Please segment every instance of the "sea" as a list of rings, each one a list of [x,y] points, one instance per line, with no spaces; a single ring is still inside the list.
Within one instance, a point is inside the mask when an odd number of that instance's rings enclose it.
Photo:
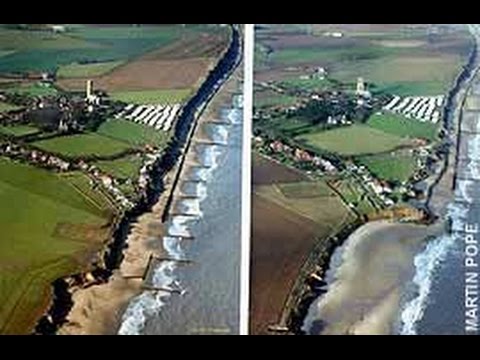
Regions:
[[[447,216],[451,221],[450,230],[427,244],[423,252],[417,255],[415,259],[416,274],[413,280],[413,288],[416,295],[406,301],[401,313],[398,330],[400,334],[427,334],[478,335],[478,332],[466,331],[466,311],[471,309],[466,307],[466,272],[472,272],[472,268],[465,267],[467,227],[472,229],[478,227],[480,233],[480,104],[476,104],[473,109],[464,111],[460,131],[460,145],[458,149],[457,175],[453,202],[448,205]],[[471,95],[480,98],[480,79],[473,86]],[[469,253],[477,264],[480,260],[480,256],[474,252],[477,246],[472,246]],[[479,289],[478,280],[473,284],[472,290]],[[476,274],[478,269],[473,270]]]
[[[243,111],[242,95],[234,95],[231,104],[222,109],[218,118],[199,123],[174,195],[166,236],[157,240],[162,243],[166,255],[156,263],[149,282],[158,291],[145,291],[131,301],[122,318],[118,334],[172,334],[215,334],[239,334],[240,265],[241,243],[241,168]]]
[[[473,262],[480,265],[480,92],[480,79],[472,87],[472,93],[463,112],[457,156],[458,156],[455,184],[452,200],[447,206],[444,220],[447,225],[441,234],[425,241],[414,256],[412,274],[403,287],[396,318],[391,327],[391,333],[401,335],[478,335],[478,330],[466,329],[467,320],[473,321],[478,314],[480,279],[478,267],[466,267],[465,263],[467,255],[466,239],[468,234],[468,229],[477,229],[478,233],[469,234],[472,245],[468,252]],[[350,239],[347,239],[345,243],[334,252],[325,278],[326,284],[324,290],[329,291],[337,280],[337,272],[343,264],[345,250]],[[308,333],[319,333],[311,324],[320,322],[318,307],[322,297],[313,302],[304,323],[304,330]],[[470,307],[467,306],[467,273],[474,273],[473,281],[468,283],[470,287]],[[465,316],[468,309],[471,316]]]

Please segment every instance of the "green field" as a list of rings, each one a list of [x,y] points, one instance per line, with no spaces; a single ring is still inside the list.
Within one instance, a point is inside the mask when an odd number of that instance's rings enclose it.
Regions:
[[[206,25],[175,25],[146,25],[138,26],[132,25],[106,26],[84,25],[73,25],[67,26],[67,32],[63,34],[55,34],[49,31],[19,30],[6,29],[5,26],[0,26],[0,51],[9,51],[14,50],[14,52],[0,57],[0,73],[24,72],[29,71],[55,71],[60,66],[74,63],[103,62],[126,60],[170,44],[184,36],[205,31],[221,31]]]
[[[192,89],[168,89],[166,90],[152,90],[130,91],[112,92],[110,95],[111,98],[115,100],[120,101],[127,103],[140,104],[170,104],[181,103],[185,101],[192,93]]]
[[[7,135],[17,136],[21,136],[30,134],[35,133],[39,131],[39,129],[35,128],[36,127],[26,125],[8,126],[0,125],[0,133]]]
[[[2,90],[8,93],[16,93],[24,95],[34,96],[45,96],[56,95],[58,92],[56,88],[52,86],[47,85],[43,85],[39,83],[35,82],[28,83],[24,83],[10,84],[4,86],[0,86],[0,90]]]
[[[254,93],[255,97],[254,102],[255,107],[263,107],[284,106],[289,106],[293,105],[297,103],[299,99],[297,97],[278,93],[271,91],[259,91]]]
[[[160,147],[165,147],[170,138],[170,133],[153,129],[150,127],[130,121],[120,119],[118,120],[110,120],[103,123],[96,132],[104,137],[123,142],[124,143],[135,147],[139,146],[150,145]]]
[[[71,36],[68,34],[57,34],[47,31],[30,31],[24,30],[8,29],[4,27],[0,27],[0,50],[11,53],[2,55],[4,56],[30,49],[48,49],[52,50],[59,49],[68,49],[89,48],[97,46],[93,43],[90,43],[84,39]]]
[[[371,88],[375,92],[388,92],[403,96],[408,95],[414,96],[417,95],[437,95],[445,93],[453,83],[463,64],[461,55],[443,54],[439,56],[426,55],[424,52],[417,55],[401,54],[396,50],[376,60],[360,61],[350,64],[337,65],[337,70],[332,72],[332,77],[343,82],[352,82],[359,76],[363,77],[369,82],[376,86]]]
[[[140,169],[142,165],[142,161],[141,157],[137,156],[132,156],[124,158],[111,161],[101,161],[94,163],[100,170],[116,178],[121,179],[129,179],[134,180],[138,177]]]
[[[403,116],[389,113],[379,115],[375,114],[369,118],[367,124],[371,127],[395,135],[412,138],[423,138],[432,141],[437,140],[438,124],[434,124],[429,122],[421,122],[417,120],[407,118]]]
[[[313,198],[329,196],[333,196],[335,195],[331,188],[324,182],[317,181],[315,182],[303,182],[283,183],[278,185],[279,188],[283,195],[288,198]]]
[[[57,72],[57,77],[62,78],[89,77],[93,77],[102,75],[111,71],[123,63],[122,61],[110,61],[106,62],[92,63],[82,64],[76,63],[60,66]]]
[[[294,117],[276,117],[266,120],[261,120],[254,122],[253,126],[259,128],[266,134],[272,137],[276,137],[280,135],[285,136],[289,138],[295,137],[302,134],[316,131],[319,129],[318,126],[312,124],[305,120]]]
[[[259,42],[255,42],[254,49],[254,61],[255,69],[259,69],[264,66],[266,66],[268,59],[268,49],[264,46],[262,46]]]
[[[319,91],[323,91],[332,88],[332,83],[327,79],[322,79],[317,77],[313,77],[306,79],[301,78],[297,77],[298,78],[288,78],[279,82],[280,85],[287,88],[298,90]]]
[[[399,182],[406,182],[414,172],[416,168],[416,161],[414,157],[410,155],[390,154],[381,154],[383,155],[378,155],[363,157],[359,157],[359,162],[367,167],[372,174],[377,177],[384,180]]]
[[[3,102],[0,101],[0,113],[18,109],[22,107],[18,106],[11,104]]]
[[[446,93],[452,82],[427,81],[407,81],[383,82],[375,84],[368,89],[374,94],[393,94],[404,97],[407,96],[434,96]]]
[[[400,137],[363,125],[351,125],[353,126],[344,127],[326,131],[314,132],[298,136],[298,140],[303,140],[311,147],[336,153],[347,156],[352,155],[371,154],[389,151],[403,145],[407,145],[408,142]]]
[[[365,194],[365,191],[360,187],[356,181],[350,178],[346,178],[335,182],[335,186],[336,190],[340,193],[347,203],[354,205],[356,210],[361,214],[368,214],[376,211],[376,208]]]
[[[286,48],[273,52],[270,58],[273,63],[278,63],[288,65],[315,62],[319,64],[344,63],[351,63],[366,60],[370,61],[384,55],[386,50],[383,47],[368,44],[358,47],[342,48],[342,46],[332,47],[308,47]]]
[[[46,151],[70,157],[97,156],[108,156],[120,153],[131,148],[131,146],[123,142],[93,133],[88,133],[84,134],[81,134],[69,136],[65,136],[39,141],[32,144],[35,146]]]
[[[47,306],[51,292],[51,283],[56,279],[78,271],[90,261],[88,255],[108,237],[109,228],[104,226],[113,212],[106,212],[91,201],[90,194],[82,194],[64,178],[46,171],[0,159],[0,204],[6,205],[0,207],[0,223],[2,227],[2,238],[0,242],[0,324],[0,333],[13,334],[22,334],[29,333]],[[97,201],[102,197],[94,195]]]
[[[437,95],[445,93],[449,88],[467,60],[472,42],[467,30],[450,31],[432,36],[428,27],[412,29],[405,25],[387,28],[381,30],[364,28],[361,32],[347,26],[341,30],[345,36],[335,39],[323,36],[327,27],[321,25],[315,30],[299,27],[295,24],[289,24],[283,27],[271,23],[256,33],[256,48],[261,49],[271,49],[269,56],[259,56],[256,65],[256,71],[278,71],[277,81],[292,81],[305,88],[322,90],[317,81],[288,79],[288,72],[278,70],[296,66],[298,70],[305,66],[310,68],[322,66],[327,68],[329,78],[348,84],[354,83],[358,77],[362,77],[368,82],[371,91],[393,93],[399,95]]]
[[[323,181],[318,181],[316,190],[313,183],[305,187],[305,182],[300,183],[296,187],[295,183],[268,185],[257,185],[254,190],[255,194],[274,202],[283,207],[299,214],[315,222],[320,225],[319,236],[325,236],[338,229],[339,226],[353,219],[353,215],[337,195],[325,191],[328,187]],[[306,191],[312,191],[316,191],[316,196],[312,197],[304,197]],[[284,193],[285,189],[291,190],[288,198]],[[300,197],[293,196],[296,192]]]

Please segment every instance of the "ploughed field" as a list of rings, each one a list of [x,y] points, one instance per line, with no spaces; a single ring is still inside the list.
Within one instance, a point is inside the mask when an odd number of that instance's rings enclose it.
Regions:
[[[253,173],[252,216],[251,293],[250,316],[250,329],[253,334],[264,334],[268,332],[268,326],[277,325],[289,293],[299,273],[300,268],[318,239],[325,239],[346,223],[353,220],[353,215],[342,203],[338,196],[322,181],[311,181],[299,172],[255,155]]]

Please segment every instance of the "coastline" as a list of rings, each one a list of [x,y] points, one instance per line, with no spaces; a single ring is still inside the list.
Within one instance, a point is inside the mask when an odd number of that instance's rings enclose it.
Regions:
[[[443,128],[448,136],[449,152],[440,161],[441,165],[438,171],[425,180],[427,187],[427,198],[419,207],[425,207],[429,216],[434,221],[428,226],[438,232],[443,226],[442,216],[446,214],[448,204],[452,198],[455,184],[457,157],[457,149],[460,135],[459,131],[462,114],[462,108],[471,82],[475,75],[480,69],[478,63],[477,44],[472,34],[473,42],[472,49],[468,58],[468,62],[456,78],[448,94],[449,101],[445,104]],[[355,235],[357,231],[367,228],[374,222],[361,223],[350,229],[342,229],[340,238],[333,237],[328,240],[328,244],[317,244],[316,248],[323,248],[323,251],[315,255],[315,251],[310,254],[307,260],[303,265],[303,270],[299,276],[290,296],[293,297],[285,305],[283,318],[287,319],[284,326],[271,330],[280,333],[306,334],[304,324],[313,304],[330,296],[331,288],[325,289],[325,275],[329,272],[333,254],[348,240]],[[393,315],[397,316],[401,304],[400,295],[392,292],[390,298],[379,304],[376,309],[369,314],[346,332],[351,334],[360,333],[387,333],[386,328],[390,329],[395,325]],[[402,228],[413,224],[401,224],[397,222],[391,222],[392,226],[398,225]],[[414,257],[410,257],[410,269],[414,271]],[[343,258],[346,267],[353,259]],[[334,281],[333,286],[343,286],[338,284]],[[421,242],[425,245],[425,236]],[[421,252],[420,246],[417,251]],[[396,303],[396,307],[392,306]]]
[[[175,180],[182,171],[188,171],[189,167],[194,165],[188,161],[179,164],[164,176],[164,189],[158,201],[151,210],[143,214],[132,223],[130,232],[126,241],[128,248],[123,251],[124,258],[119,268],[115,270],[110,280],[106,283],[75,291],[71,297],[74,305],[68,316],[68,321],[59,330],[58,334],[101,334],[112,335],[117,333],[122,321],[122,317],[132,299],[144,291],[142,275],[148,265],[150,256],[159,257],[166,256],[167,254],[160,240],[166,230],[164,220],[168,216],[169,208],[168,204],[170,195],[178,191]],[[225,103],[231,101],[231,96],[239,79],[237,75],[238,68],[214,95],[205,107],[203,112],[197,117],[195,123],[192,127],[191,140],[202,136],[196,129],[198,125],[219,114],[222,107]],[[186,159],[189,153],[187,144],[185,152],[182,156]]]
[[[175,137],[158,162],[154,164],[149,174],[150,184],[148,191],[135,206],[133,210],[119,214],[116,220],[112,238],[96,255],[97,262],[88,265],[84,272],[75,274],[56,280],[53,284],[53,295],[49,306],[35,328],[35,334],[115,334],[122,315],[132,297],[141,292],[143,284],[141,280],[145,274],[150,260],[150,255],[154,253],[162,255],[162,250],[152,239],[163,234],[162,216],[167,206],[165,195],[174,191],[175,177],[179,166],[178,157],[183,155],[187,138],[203,111],[236,69],[242,52],[238,26],[231,25],[232,33],[231,40],[227,48],[206,70],[204,78],[199,80],[199,88],[183,107],[181,115],[175,126]],[[153,226],[143,226],[153,217],[159,221]]]
[[[411,224],[403,224],[390,221],[381,220],[369,222],[360,227],[349,236],[348,242],[336,250],[335,256],[338,263],[334,265],[327,276],[328,290],[325,295],[316,299],[310,307],[302,329],[310,334],[373,334],[384,335],[391,334],[396,324],[397,316],[397,310],[400,306],[407,281],[414,273],[413,259],[417,253],[425,244],[425,239],[438,235],[442,230],[442,225],[438,224],[434,226]]]

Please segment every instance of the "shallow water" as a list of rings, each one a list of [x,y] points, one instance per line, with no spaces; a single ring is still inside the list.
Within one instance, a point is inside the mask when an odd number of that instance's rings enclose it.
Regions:
[[[193,143],[190,151],[200,166],[186,167],[183,171],[172,206],[172,216],[168,224],[168,234],[161,240],[169,259],[161,261],[154,270],[152,282],[154,286],[164,290],[153,292],[145,292],[132,301],[123,317],[123,322],[119,332],[125,334],[238,334],[239,319],[240,229],[242,110],[235,106],[239,103],[238,97],[234,97],[232,107],[221,112],[221,124],[201,123],[199,129],[206,137]],[[172,260],[188,260],[192,262],[180,262]]]
[[[465,291],[464,242],[466,225],[480,225],[480,136],[477,132],[480,128],[480,112],[466,110],[464,115],[461,131],[455,192],[453,201],[448,207],[448,215],[452,222],[452,232],[443,234],[433,241],[426,250],[416,257],[416,274],[414,280],[416,287],[410,300],[405,305],[401,314],[402,325],[401,334],[465,334]],[[480,86],[478,80],[473,92],[480,94]]]
[[[400,304],[403,287],[408,278],[413,277],[414,271],[413,260],[415,255],[423,245],[423,240],[434,231],[423,226],[388,223],[383,221],[366,224],[349,236],[344,245],[336,250],[332,257],[329,270],[326,275],[326,294],[315,300],[311,305],[303,327],[308,334],[389,334],[393,332],[397,310]]]

